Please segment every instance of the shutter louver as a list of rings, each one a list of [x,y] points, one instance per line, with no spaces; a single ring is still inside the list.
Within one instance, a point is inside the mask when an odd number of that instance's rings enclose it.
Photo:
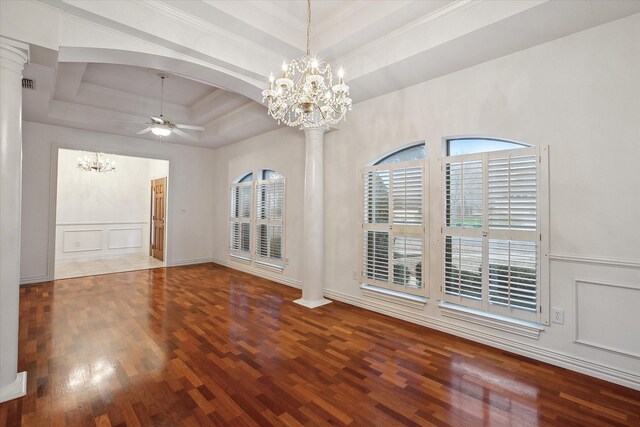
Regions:
[[[256,251],[256,255],[262,258],[269,258],[273,260],[282,260],[282,255],[281,246],[282,226],[276,225],[258,224],[256,228],[256,237],[257,242]]]
[[[494,240],[490,238],[489,243],[489,299],[490,303],[512,308],[535,311],[537,306],[537,248],[535,242],[525,241]]]
[[[284,190],[284,182],[282,178],[268,181],[259,181],[257,185],[256,195],[257,193],[256,218],[266,220],[282,220],[282,214]]]
[[[488,164],[489,184],[489,209],[488,216],[490,228],[503,228],[523,230],[537,230],[537,179],[536,174],[537,156],[533,155],[526,156],[515,156],[490,159]]]
[[[483,164],[481,160],[469,160],[467,161],[455,162],[447,163],[446,167],[445,186],[445,211],[446,225],[450,227],[477,228],[482,227],[483,215]]]
[[[394,237],[393,250],[393,284],[407,288],[422,289],[422,265],[423,243],[421,238],[407,237]]]
[[[423,221],[422,217],[423,195],[423,173],[422,167],[410,167],[393,170],[393,224],[416,225],[421,225]]]
[[[380,224],[389,222],[389,170],[375,170],[364,173],[364,222],[370,224]]]
[[[256,234],[255,239],[256,243],[255,252],[257,258],[269,263],[280,262],[283,260],[283,222],[284,200],[284,191],[285,187],[284,178],[276,178],[267,180],[258,181],[256,187]]]
[[[229,248],[231,254],[245,258],[250,257],[250,228],[251,214],[252,192],[252,183],[232,184],[230,195],[230,237]]]
[[[450,236],[446,236],[444,257],[445,261],[444,282],[444,291],[446,294],[462,298],[467,298],[478,300],[482,299],[482,263],[483,243],[481,238],[470,238]]]
[[[363,276],[373,281],[388,282],[389,278],[389,235],[387,232],[367,231],[364,234],[364,261]]]

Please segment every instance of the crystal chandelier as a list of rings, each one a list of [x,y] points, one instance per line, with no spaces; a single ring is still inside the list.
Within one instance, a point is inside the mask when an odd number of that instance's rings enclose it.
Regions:
[[[337,84],[333,85],[333,74],[329,64],[310,55],[311,8],[310,0],[308,0],[306,56],[293,60],[288,64],[283,61],[281,77],[275,80],[272,73],[269,79],[269,88],[262,92],[263,102],[268,101],[268,114],[281,123],[294,127],[309,128],[338,123],[345,118],[346,112],[351,109],[352,101],[349,97],[349,88],[344,82],[344,70],[339,68]]]
[[[100,172],[115,172],[116,168],[116,163],[108,158],[105,158],[103,153],[92,153],[83,157],[79,157],[77,163],[77,167],[84,171],[93,172],[91,171]]]

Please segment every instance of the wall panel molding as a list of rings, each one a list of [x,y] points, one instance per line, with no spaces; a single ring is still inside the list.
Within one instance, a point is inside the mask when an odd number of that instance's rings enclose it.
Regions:
[[[640,260],[625,259],[617,258],[610,258],[590,256],[575,255],[565,254],[551,253],[548,258],[552,261],[574,263],[578,263],[596,265],[600,265],[612,267],[640,269]]]
[[[108,249],[119,249],[138,248],[142,248],[143,242],[143,232],[142,227],[132,227],[128,228],[113,228],[108,230]]]
[[[636,311],[640,303],[640,285],[636,285],[580,279],[574,279],[573,283],[574,301],[574,342],[580,344],[629,357],[640,359],[640,345],[633,343],[639,343],[637,325],[640,325],[640,312]],[[615,319],[616,314],[622,314],[626,321],[621,322]],[[605,341],[614,337],[617,344],[612,344]],[[591,287],[591,304],[589,304],[588,288]],[[597,316],[595,320],[589,321],[589,314]],[[598,306],[599,310],[589,310],[594,306]],[[624,348],[625,343],[630,347]],[[607,320],[612,323],[607,325]],[[608,314],[607,310],[612,310]]]
[[[78,252],[97,251],[102,250],[102,243],[103,241],[101,228],[88,229],[84,229],[62,230],[62,253]],[[71,239],[76,240],[74,245]]]
[[[85,259],[105,258],[136,253],[147,253],[149,242],[149,221],[122,221],[98,222],[87,222],[60,223],[56,224],[56,237],[55,260],[62,260]]]
[[[88,221],[90,222],[66,222],[56,223],[56,226],[77,226],[100,225],[119,225],[142,224],[148,224],[148,220],[143,221],[114,221],[94,222]]]

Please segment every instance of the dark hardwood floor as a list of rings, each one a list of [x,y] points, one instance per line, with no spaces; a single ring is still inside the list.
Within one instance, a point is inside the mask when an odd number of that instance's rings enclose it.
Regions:
[[[343,425],[529,426],[538,425],[569,426],[640,425],[640,392],[337,302],[312,310],[291,303],[301,291],[211,264],[122,273],[44,283],[21,288],[20,309],[20,370],[28,370],[28,396],[0,406],[0,425],[50,426],[227,425]]]

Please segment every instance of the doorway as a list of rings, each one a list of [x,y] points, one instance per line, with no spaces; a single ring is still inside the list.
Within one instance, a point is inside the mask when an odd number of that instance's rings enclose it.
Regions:
[[[149,255],[160,261],[164,261],[164,253],[166,209],[166,189],[167,177],[151,180],[151,217],[150,221],[151,225],[150,230]]]
[[[166,211],[168,192],[169,162],[165,160],[64,149],[58,149],[54,270],[54,279],[60,279],[154,268],[165,267],[167,218]],[[154,201],[149,198],[149,182],[158,182],[159,198]],[[156,210],[156,216],[162,219],[156,222],[149,216],[153,205]]]

